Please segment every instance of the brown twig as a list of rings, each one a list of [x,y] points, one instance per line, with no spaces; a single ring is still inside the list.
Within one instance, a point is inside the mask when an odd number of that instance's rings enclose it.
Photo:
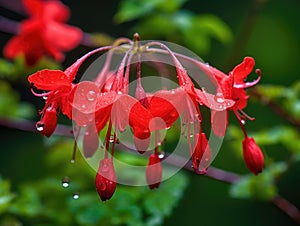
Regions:
[[[220,169],[211,166],[209,167],[205,176],[219,181],[227,183],[232,184],[236,183],[242,176],[237,174]],[[30,120],[11,118],[0,118],[0,125],[10,128],[26,131],[32,132],[36,132],[35,124],[36,123]],[[281,196],[277,195],[272,201],[272,203],[294,220],[300,224],[300,210],[287,200]],[[173,154],[171,155],[165,154],[165,162],[173,166],[182,166],[182,161],[186,161],[184,158]],[[73,137],[72,131],[72,127],[63,125],[57,125],[54,135],[64,136],[69,137]],[[189,171],[193,171],[192,165],[191,161],[188,161],[183,168]],[[135,153],[137,152],[134,150],[129,150],[128,147],[125,150]]]
[[[300,224],[300,212],[298,208],[287,200],[279,195],[277,195],[272,201],[275,206],[276,206],[284,212],[290,217],[294,220],[299,224]]]

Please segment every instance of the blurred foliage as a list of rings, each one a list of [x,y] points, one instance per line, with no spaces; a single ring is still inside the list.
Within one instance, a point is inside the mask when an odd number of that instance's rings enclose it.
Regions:
[[[18,191],[12,192],[10,186],[10,182],[7,180],[0,179],[0,225],[63,225],[119,225],[146,226],[161,225],[165,217],[169,216],[183,194],[184,189],[187,185],[187,178],[183,173],[179,173],[170,179],[162,183],[159,189],[151,190],[147,187],[133,187],[118,185],[114,197],[110,200],[105,202],[101,202],[95,189],[93,181],[95,172],[89,168],[82,156],[78,154],[75,164],[67,163],[65,159],[69,159],[70,154],[67,150],[72,150],[73,142],[68,139],[64,139],[56,137],[47,142],[50,149],[46,152],[44,162],[48,165],[49,173],[42,179],[34,181],[29,181],[23,184],[19,185]],[[66,174],[70,179],[70,183],[68,187],[63,187],[61,181],[57,176]],[[137,178],[142,176],[138,171],[136,175],[130,175],[130,177]],[[141,158],[133,157],[131,161],[137,160]],[[73,194],[78,194],[78,200]]]
[[[221,210],[217,208],[227,198],[215,194],[222,187],[214,181],[206,184],[209,194],[201,195],[203,179],[190,181],[191,187],[197,187],[192,194],[183,193],[188,184],[186,175],[181,173],[162,183],[159,189],[151,191],[146,187],[136,187],[118,186],[113,198],[105,203],[101,202],[94,187],[94,172],[78,154],[75,165],[69,163],[72,142],[67,138],[52,137],[46,141],[44,157],[41,161],[46,170],[41,178],[19,182],[13,185],[12,180],[0,178],[0,226],[32,225],[36,226],[57,225],[160,225],[171,215],[170,225],[193,224],[212,224],[216,222],[223,225],[228,222],[232,225],[254,225],[253,221],[262,225],[269,225],[272,220],[277,224],[292,225],[277,212],[272,212],[271,217],[267,218],[265,212],[267,208],[255,206],[256,212],[244,202],[234,202],[234,207],[223,203],[226,207]],[[252,1],[219,2],[215,1],[202,2],[182,0],[120,0],[118,12],[112,12],[117,25],[112,29],[106,17],[103,21],[99,16],[107,16],[105,4],[95,7],[96,1],[91,4],[85,2],[75,1],[70,6],[80,4],[90,9],[85,12],[80,6],[75,9],[78,24],[83,22],[86,27],[93,25],[97,32],[90,37],[92,45],[106,45],[112,42],[112,36],[138,32],[142,39],[160,39],[184,45],[201,56],[208,55],[214,61],[221,58],[220,62],[224,63],[239,29]],[[294,0],[284,3],[275,0],[268,4],[263,14],[257,18],[256,24],[245,50],[241,49],[241,55],[252,55],[264,73],[262,84],[256,87],[260,94],[276,104],[297,120],[300,118],[300,81],[296,81],[290,86],[285,86],[291,81],[299,78],[298,59],[300,33],[297,22],[299,18],[299,2]],[[263,173],[257,176],[244,174],[238,182],[229,187],[229,196],[236,198],[269,201],[279,193],[286,192],[299,205],[298,172],[292,170],[300,159],[300,137],[298,128],[277,117],[265,107],[266,102],[250,101],[250,109],[262,123],[255,126],[264,128],[258,131],[254,126],[249,136],[253,136],[262,149],[266,158],[266,165]],[[0,58],[0,117],[30,118],[37,113],[30,103],[21,101],[20,95],[14,87],[15,84],[27,84],[27,75],[44,68],[63,69],[62,65],[47,58],[42,59],[37,66],[29,68],[25,66],[23,58],[19,57],[13,62]],[[243,165],[241,146],[243,135],[240,129],[230,125],[224,144],[228,149],[222,163],[235,169]],[[2,149],[16,153],[11,150],[11,139],[5,140],[5,134],[1,134],[4,139]],[[61,179],[66,175],[72,179],[68,188],[61,187]],[[183,195],[189,198],[179,210],[174,209]],[[140,161],[129,155],[121,154],[117,157],[124,158],[130,162]],[[287,175],[297,175],[289,177],[283,186],[279,186],[281,179]],[[212,202],[213,211],[206,211],[207,202]],[[22,169],[12,164],[12,168],[22,175]],[[235,154],[239,162],[233,163],[231,154]],[[131,175],[135,180],[140,180],[140,175]],[[243,218],[243,210],[248,217],[249,221]],[[21,167],[33,167],[27,162]],[[73,199],[73,194],[80,194],[78,199]],[[93,23],[86,22],[90,17]],[[1,156],[2,163],[7,160]],[[236,210],[231,218],[232,209]],[[224,65],[231,69],[233,65]],[[271,83],[284,84],[286,85],[275,85]],[[284,223],[276,221],[280,218]],[[24,140],[17,140],[23,144]],[[116,4],[113,0],[110,4]],[[267,222],[263,224],[265,217]],[[123,173],[121,168],[118,172]],[[105,33],[110,32],[111,36]],[[201,200],[196,199],[200,196]]]
[[[141,35],[142,39],[163,39],[171,42],[180,43],[198,54],[203,55],[207,54],[210,50],[211,39],[213,38],[224,44],[229,44],[232,40],[232,33],[228,25],[215,15],[209,14],[204,14],[198,15],[186,9],[181,9],[186,0],[156,0],[152,1],[142,0],[123,0],[121,2],[119,11],[115,16],[116,23],[122,23],[139,19],[136,25],[132,27],[131,33],[137,32]]]
[[[33,117],[31,116],[35,114],[35,110],[34,108],[30,103],[26,102],[20,102],[20,100],[19,93],[12,89],[12,88],[9,83],[3,80],[0,80],[0,94],[1,92],[0,99],[0,116],[5,117],[15,117],[28,118]]]

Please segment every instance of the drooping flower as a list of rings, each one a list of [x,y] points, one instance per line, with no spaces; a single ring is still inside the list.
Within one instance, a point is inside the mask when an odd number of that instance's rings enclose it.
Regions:
[[[252,173],[256,175],[262,172],[264,164],[264,157],[260,148],[252,137],[246,137],[243,141],[243,152],[244,160],[248,168]]]
[[[232,110],[239,119],[246,114],[241,110],[246,106],[248,98],[244,89],[257,83],[259,79],[251,83],[243,82],[253,67],[251,58],[247,58],[231,72],[227,75],[212,67],[199,62],[196,63],[201,69],[212,81],[216,86],[216,94],[210,93],[201,87],[197,88],[184,67],[178,59],[179,55],[171,51],[168,47],[161,43],[153,42],[140,46],[137,39],[133,41],[121,39],[111,46],[94,50],[85,55],[64,71],[50,70],[43,70],[30,76],[28,80],[36,89],[46,92],[38,95],[34,90],[34,95],[46,97],[45,106],[41,112],[42,118],[37,126],[43,123],[44,129],[40,132],[48,137],[52,134],[56,126],[58,113],[62,113],[74,121],[75,125],[79,127],[78,131],[74,131],[75,138],[82,134],[83,155],[87,158],[94,157],[99,147],[99,133],[106,132],[103,144],[104,157],[100,162],[95,182],[96,188],[102,201],[110,199],[116,188],[116,175],[113,164],[113,160],[116,144],[119,139],[119,132],[124,132],[128,126],[132,134],[135,147],[138,152],[155,151],[149,157],[145,173],[147,183],[151,189],[158,188],[162,180],[162,159],[159,158],[158,151],[162,141],[160,137],[161,130],[167,130],[181,117],[182,123],[181,132],[185,137],[195,173],[204,174],[212,161],[212,148],[209,144],[206,134],[202,127],[202,117],[201,110],[208,107],[211,111],[211,119],[213,132],[219,136],[224,136],[227,125],[227,111]],[[141,55],[144,51],[157,51],[164,54],[171,59],[174,64],[178,81],[178,87],[168,90],[163,87],[152,93],[146,93],[142,86],[141,79]],[[98,52],[110,50],[106,56],[104,66],[94,80],[74,82],[78,69],[87,58]],[[250,154],[255,150],[259,149],[255,142],[248,138],[240,119],[241,126],[245,135],[244,148],[245,161],[251,171],[257,173],[259,166],[250,157],[260,154]],[[129,92],[129,83],[133,73],[130,64],[136,64],[137,87],[134,93]],[[116,53],[124,54],[117,70],[112,69],[116,66],[112,60],[112,56]],[[154,148],[149,144],[154,138]],[[158,45],[161,49],[151,48]],[[138,62],[132,60],[135,55]],[[52,19],[51,12],[47,17]],[[195,63],[194,59],[189,63]],[[121,42],[126,44],[120,46]]]
[[[112,158],[105,158],[100,161],[100,162],[98,171],[96,176],[95,183],[96,189],[102,201],[105,201],[110,199],[114,193],[116,189],[116,175],[114,167]]]
[[[65,23],[69,17],[69,9],[60,2],[55,0],[48,1],[34,0],[23,0],[23,4],[30,17],[22,22],[21,22],[19,34],[13,37],[6,45],[4,49],[4,56],[9,59],[13,59],[22,54],[25,58],[27,65],[31,66],[36,64],[43,56],[48,55],[59,61],[63,60],[63,52],[68,51],[76,47],[80,43],[82,36],[82,32],[79,28],[67,25]]]
[[[146,179],[150,189],[158,188],[160,184],[162,177],[162,168],[161,164],[160,159],[157,153],[154,153],[149,156],[148,164],[146,170]]]

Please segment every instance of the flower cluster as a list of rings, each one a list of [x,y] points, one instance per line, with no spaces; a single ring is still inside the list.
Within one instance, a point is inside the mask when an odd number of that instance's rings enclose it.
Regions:
[[[104,158],[100,162],[95,181],[96,188],[102,201],[104,201],[111,198],[116,188],[116,173],[114,169],[113,158],[116,144],[118,140],[117,131],[123,132],[126,127],[130,127],[133,135],[133,139],[136,149],[140,153],[151,152],[145,173],[147,183],[151,189],[158,188],[162,179],[163,173],[161,161],[158,144],[150,151],[151,134],[154,134],[155,144],[161,143],[158,132],[170,128],[181,116],[184,126],[191,159],[192,166],[196,173],[204,174],[212,161],[212,151],[205,133],[201,126],[202,119],[201,108],[209,108],[211,112],[212,131],[217,136],[224,136],[228,119],[228,111],[233,111],[239,121],[245,136],[243,144],[244,156],[247,167],[255,174],[261,172],[263,167],[263,156],[254,139],[247,136],[244,126],[243,120],[250,119],[243,111],[247,104],[248,97],[244,89],[257,83],[260,78],[260,72],[258,79],[252,83],[244,81],[253,69],[254,61],[252,57],[247,57],[227,75],[220,71],[204,63],[172,51],[164,43],[152,41],[140,46],[139,38],[136,34],[134,40],[122,39],[118,40],[114,45],[100,48],[89,52],[64,71],[54,70],[43,70],[30,75],[28,79],[36,96],[45,97],[45,106],[41,112],[41,119],[37,124],[37,130],[42,134],[48,137],[52,135],[56,127],[59,111],[71,119],[83,130],[83,152],[86,157],[93,157],[99,146],[99,133],[106,129]],[[141,54],[151,52],[158,52],[168,57],[175,66],[178,87],[169,90],[162,89],[152,93],[145,93],[141,80]],[[80,67],[92,55],[109,50],[106,62],[99,74],[93,81],[82,81],[76,84],[74,81]],[[215,92],[211,93],[202,88],[197,88],[181,63],[180,58],[187,60],[194,64],[206,74],[216,86]],[[113,71],[110,68],[112,54],[119,51],[125,53],[117,70]],[[136,67],[136,87],[134,95],[129,93],[130,74],[131,70],[130,65],[134,63]],[[44,91],[37,94],[36,89]],[[132,62],[133,57],[138,60]]]
[[[8,42],[4,49],[4,56],[9,59],[13,59],[22,54],[23,54],[27,65],[31,66],[36,64],[44,55],[48,55],[59,61],[63,60],[63,56],[62,51],[67,51],[73,49],[80,43],[82,36],[82,31],[78,28],[64,24],[69,17],[69,9],[59,1],[53,0],[48,1],[36,0],[23,0],[23,4],[29,16],[29,18],[22,21],[19,29],[19,33]]]

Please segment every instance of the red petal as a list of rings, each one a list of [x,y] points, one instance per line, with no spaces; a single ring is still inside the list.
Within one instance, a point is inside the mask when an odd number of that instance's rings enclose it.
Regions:
[[[92,157],[98,148],[99,144],[99,140],[98,133],[94,124],[90,124],[92,125],[88,125],[85,131],[83,139],[83,153],[86,158],[88,158]]]
[[[42,1],[36,0],[23,0],[22,2],[27,12],[32,16],[41,16],[42,14],[42,9],[43,9],[42,5],[43,5]]]
[[[105,201],[111,198],[114,193],[116,189],[116,175],[112,159],[110,158],[106,158],[102,160],[101,159],[95,181],[95,185],[98,193],[102,201]]]
[[[230,74],[232,74],[234,78],[234,83],[236,84],[240,84],[244,83],[245,78],[251,73],[255,64],[255,62],[253,58],[251,57],[245,57],[242,63],[236,66]]]
[[[236,102],[230,99],[226,99],[217,95],[214,95],[200,90],[195,88],[198,100],[201,103],[199,104],[203,104],[212,110],[221,111],[222,111],[233,106],[235,103]]]
[[[211,113],[211,123],[212,129],[215,135],[219,137],[223,137],[225,135],[228,123],[228,115],[227,110],[221,111],[216,111],[212,110]]]
[[[44,30],[43,35],[45,39],[45,43],[56,48],[61,51],[68,51],[76,47],[80,42],[82,38],[82,31],[78,28],[55,22],[48,22],[47,25]]]
[[[162,177],[162,168],[160,160],[157,154],[152,154],[149,156],[149,160],[148,165],[146,169],[146,179],[150,189],[158,188],[160,184]]]
[[[57,123],[57,113],[55,108],[47,108],[44,113],[41,120],[40,121],[36,123],[36,127],[39,132],[47,137],[50,137],[53,133],[55,130]]]
[[[50,70],[46,69],[37,72],[29,76],[28,79],[29,83],[34,84],[35,87],[42,90],[55,90],[63,86],[71,86],[71,83],[65,73],[59,70]]]
[[[206,137],[205,133],[200,133],[202,134],[198,134],[197,139],[197,143],[195,147],[195,149],[192,155],[192,161],[193,167],[196,173],[202,174],[206,173],[206,170],[210,164],[212,155],[211,150]]]
[[[43,15],[42,15],[46,20],[47,21],[54,20],[60,22],[65,22],[69,18],[70,14],[69,8],[64,5],[59,1],[45,1],[47,2],[43,2]]]
[[[179,91],[171,90],[173,91],[161,91],[157,92],[152,96],[150,100],[148,110],[153,115],[151,116],[160,118],[165,121],[166,127],[167,128],[159,128],[159,124],[157,129],[155,130],[157,130],[169,128],[177,119],[179,116],[179,111],[180,113],[182,107],[181,98],[182,95],[180,95]]]
[[[261,172],[262,172],[264,164],[264,157],[261,150],[253,138],[246,137],[243,141],[243,152],[244,160],[248,168],[252,173],[256,175]]]

